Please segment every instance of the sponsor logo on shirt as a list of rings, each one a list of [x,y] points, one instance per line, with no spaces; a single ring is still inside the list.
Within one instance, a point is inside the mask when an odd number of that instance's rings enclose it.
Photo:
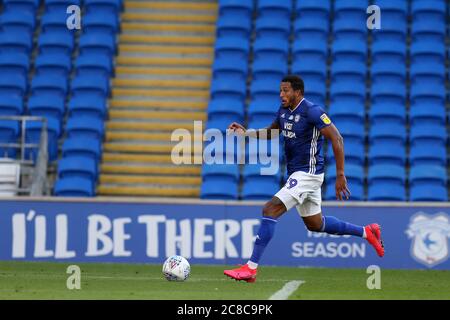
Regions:
[[[331,121],[325,113],[321,115],[320,118],[322,120],[324,124],[328,125],[332,122]]]

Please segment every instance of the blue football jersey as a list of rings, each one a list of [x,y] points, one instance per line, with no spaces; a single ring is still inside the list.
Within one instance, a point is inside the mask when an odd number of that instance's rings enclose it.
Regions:
[[[321,153],[322,144],[324,139],[319,130],[330,125],[331,121],[323,108],[303,98],[298,106],[292,111],[288,108],[280,107],[277,113],[276,120],[278,122],[281,133],[284,139],[284,143],[288,175],[298,171],[302,171],[311,174],[320,174],[324,172],[324,159]]]

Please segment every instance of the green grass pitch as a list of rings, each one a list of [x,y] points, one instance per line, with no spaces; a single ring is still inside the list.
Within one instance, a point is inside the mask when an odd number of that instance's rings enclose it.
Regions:
[[[426,270],[381,270],[381,289],[368,290],[366,283],[369,276],[365,269],[298,268],[261,266],[256,283],[237,282],[223,276],[223,270],[235,266],[219,266],[191,265],[192,271],[189,279],[184,282],[169,282],[163,278],[160,265],[104,263],[103,264],[83,263],[77,264],[81,270],[81,289],[69,290],[66,285],[67,280],[71,275],[66,272],[68,266],[74,263],[26,262],[0,262],[0,299],[96,299],[101,300],[108,299],[195,300],[254,300],[267,299],[291,280],[301,280],[305,282],[288,297],[295,300],[340,299],[450,299],[450,271]]]

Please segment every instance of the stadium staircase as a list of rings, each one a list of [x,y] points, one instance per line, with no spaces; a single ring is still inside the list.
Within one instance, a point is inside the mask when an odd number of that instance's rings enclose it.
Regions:
[[[209,97],[210,73],[214,50],[217,3],[205,0],[187,1],[178,1],[126,1],[122,19],[118,55],[116,61],[115,77],[112,84],[112,96],[109,106],[109,118],[107,122],[99,182],[97,194],[103,196],[113,195],[118,196],[199,197],[201,180],[201,165],[187,165],[177,166],[171,162],[171,151],[176,142],[171,142],[171,132],[181,127],[192,131],[194,120],[206,121],[206,110]]]

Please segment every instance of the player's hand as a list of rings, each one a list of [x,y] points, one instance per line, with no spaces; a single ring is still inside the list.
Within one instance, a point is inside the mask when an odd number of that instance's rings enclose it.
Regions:
[[[339,176],[338,176],[336,180],[335,190],[336,194],[336,199],[339,200],[343,200],[344,198],[347,200],[348,200],[351,194],[348,188],[347,183],[346,177],[343,175]]]
[[[234,122],[231,124],[230,124],[227,131],[228,133],[233,132],[239,134],[237,135],[242,135],[244,134],[246,130],[241,124]]]

